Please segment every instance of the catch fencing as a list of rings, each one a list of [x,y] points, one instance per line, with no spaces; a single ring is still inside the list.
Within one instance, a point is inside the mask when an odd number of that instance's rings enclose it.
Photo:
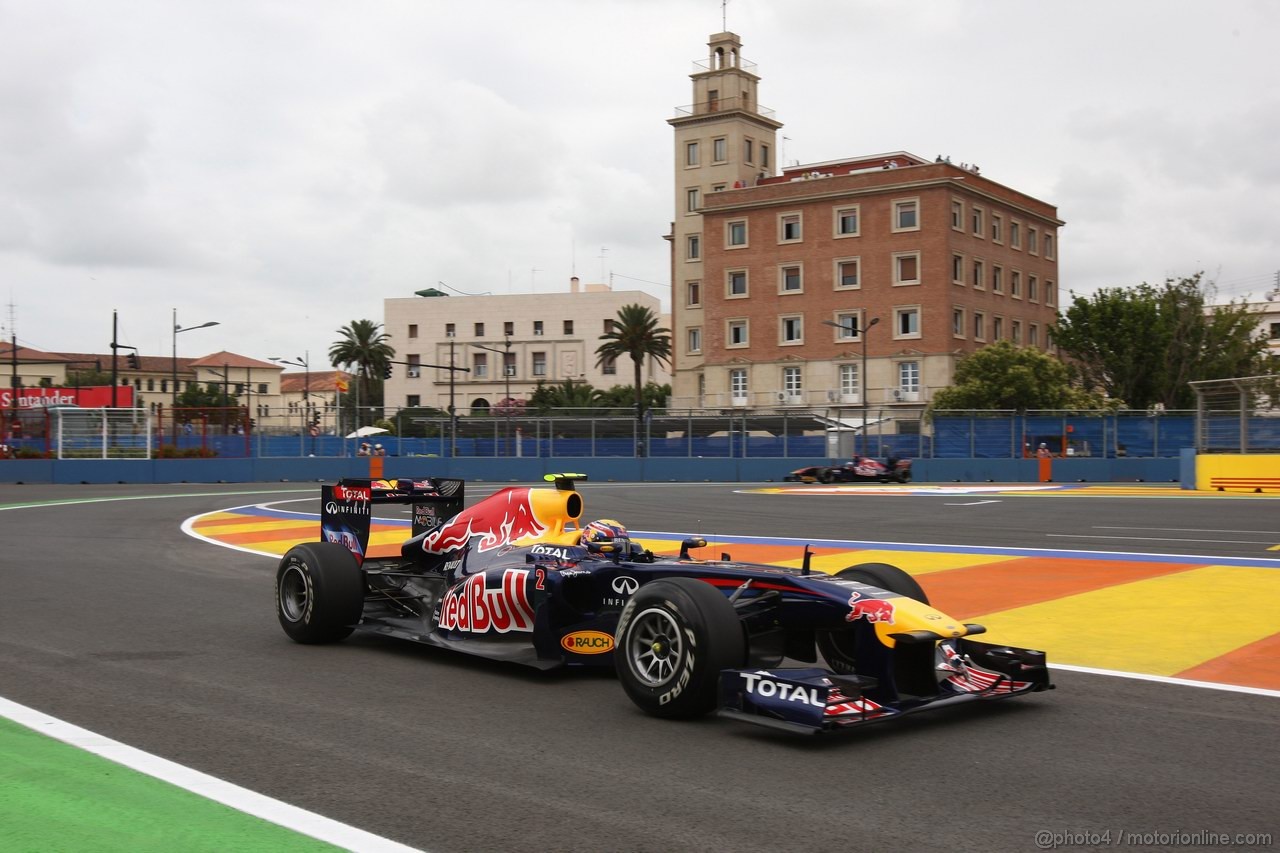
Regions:
[[[1280,375],[1271,375],[1190,382],[1198,400],[1195,415],[1195,445],[1197,453],[1243,454],[1280,453]]]

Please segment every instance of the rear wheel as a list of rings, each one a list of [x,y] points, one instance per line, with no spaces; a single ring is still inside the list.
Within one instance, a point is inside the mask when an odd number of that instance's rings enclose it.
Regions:
[[[669,578],[642,585],[621,613],[616,634],[615,667],[625,692],[644,712],[663,718],[690,718],[706,714],[716,707],[720,670],[742,667],[746,659],[743,629],[734,607],[721,592],[706,582],[692,578]]]
[[[882,563],[866,563],[849,567],[837,573],[835,577],[867,584],[907,597],[925,604],[929,603],[927,595],[914,578],[898,567]],[[851,630],[838,631],[818,631],[816,638],[818,648],[832,670],[842,674],[853,674],[856,670],[856,632]]]
[[[354,556],[343,546],[332,543],[306,543],[294,547],[285,554],[277,569],[275,585],[276,608],[279,621],[286,634],[298,643],[313,644],[335,642],[349,636],[363,612],[364,588],[363,576]]]
[[[834,479],[834,475],[830,468],[823,469],[819,472],[818,477],[819,482],[826,484],[832,483]]]

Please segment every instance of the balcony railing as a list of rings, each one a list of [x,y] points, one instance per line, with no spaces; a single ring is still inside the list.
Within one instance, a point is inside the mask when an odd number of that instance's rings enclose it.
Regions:
[[[717,99],[684,106],[676,106],[675,111],[677,118],[739,110],[751,113],[768,118],[773,119],[776,114],[775,110],[757,104],[753,105],[746,99],[734,97],[723,97]]]

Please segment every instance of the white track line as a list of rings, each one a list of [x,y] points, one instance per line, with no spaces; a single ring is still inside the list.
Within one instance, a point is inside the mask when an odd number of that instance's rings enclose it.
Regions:
[[[418,850],[249,790],[201,772],[137,749],[0,697],[0,715],[35,731],[195,794],[310,837],[350,850],[396,853],[413,853]]]
[[[1082,673],[1156,682],[1160,683],[1258,695],[1280,698],[1280,690],[1202,681],[1165,676],[1153,675],[1061,664],[1049,664],[1050,671],[1062,670]]]

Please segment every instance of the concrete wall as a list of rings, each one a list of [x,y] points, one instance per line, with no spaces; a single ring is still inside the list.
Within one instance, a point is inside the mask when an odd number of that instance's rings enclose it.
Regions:
[[[546,473],[568,472],[585,473],[593,481],[756,482],[780,481],[789,471],[806,466],[831,464],[828,458],[691,459],[687,458],[464,458],[390,457],[382,460],[389,477],[455,476],[477,481],[510,482],[539,480]],[[360,458],[295,458],[112,460],[0,460],[0,483],[119,483],[314,482],[369,475],[369,459]],[[1054,482],[1184,482],[1178,459],[1083,459],[1053,459],[1052,478]],[[1004,459],[917,459],[912,464],[916,482],[1004,482],[1031,483],[1039,481],[1038,460]],[[1280,469],[1280,457],[1250,456],[1248,460],[1270,459]],[[1280,470],[1271,473],[1280,489]]]

